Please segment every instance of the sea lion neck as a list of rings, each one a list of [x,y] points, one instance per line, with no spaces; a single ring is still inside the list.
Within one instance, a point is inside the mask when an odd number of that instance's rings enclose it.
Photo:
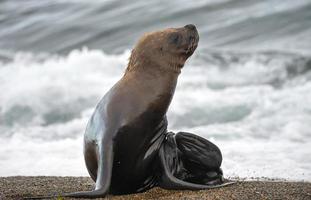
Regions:
[[[184,58],[179,56],[166,55],[156,56],[157,55],[156,51],[155,54],[145,52],[141,52],[141,50],[137,50],[137,46],[136,48],[132,50],[132,52],[130,56],[128,65],[126,69],[126,73],[134,71],[141,72],[145,74],[157,74],[162,75],[165,73],[171,73],[176,75],[180,74],[185,62]]]
[[[150,78],[154,79],[171,78],[175,79],[178,78],[178,77],[181,72],[181,68],[178,66],[172,66],[166,67],[162,66],[158,66],[152,65],[154,66],[149,65],[149,66],[140,67],[136,67],[133,69],[129,69],[129,66],[126,70],[124,76],[128,76],[128,75],[140,77]]]
[[[147,79],[145,80],[156,79],[164,81],[166,81],[163,79],[177,79],[180,73],[181,73],[181,69],[183,65],[176,63],[173,62],[164,64],[159,62],[153,62],[149,59],[145,57],[138,60],[136,55],[135,57],[134,55],[134,51],[131,56],[127,67],[124,76],[134,76],[139,79],[140,78]]]
[[[179,74],[180,73],[168,72],[160,70],[156,70],[140,68],[141,69],[137,69],[128,71],[127,70],[121,80],[126,80],[130,79],[140,84],[146,85],[146,86],[150,84],[151,85],[155,86],[158,88],[162,88],[160,87],[167,88],[167,89],[171,87],[175,88]]]
[[[144,94],[144,98],[149,98],[154,99],[160,96],[172,96],[168,98],[170,98],[173,96],[177,83],[179,73],[174,73],[170,72],[170,73],[164,71],[151,69],[146,67],[147,68],[136,68],[135,70],[131,70],[127,71],[121,79],[120,81],[121,85],[126,85],[131,84],[132,89],[133,88],[137,88],[134,90],[140,90],[139,94]]]

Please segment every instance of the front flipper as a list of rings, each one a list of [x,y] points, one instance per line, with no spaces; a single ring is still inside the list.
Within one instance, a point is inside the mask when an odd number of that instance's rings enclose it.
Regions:
[[[98,152],[99,156],[98,161],[98,166],[95,190],[91,191],[87,191],[77,192],[60,195],[61,196],[65,197],[86,198],[94,198],[103,197],[108,193],[111,181],[112,170],[113,162],[113,146],[111,141],[106,141],[104,140],[98,147]]]
[[[162,167],[162,173],[159,182],[159,186],[166,189],[189,189],[194,190],[218,188],[233,184],[234,182],[223,183],[222,173],[220,166],[222,159],[220,151],[216,146],[205,139],[189,133],[178,133],[175,137],[175,134],[171,132],[167,134],[166,140],[161,147],[159,151],[160,163]]]
[[[96,184],[95,190],[91,191],[84,191],[54,195],[48,196],[28,197],[23,198],[25,199],[47,199],[59,197],[64,197],[85,198],[94,198],[105,197],[108,193],[111,181],[112,168],[113,158],[113,146],[111,141],[106,141],[106,143],[102,142],[102,143],[98,145],[98,166]]]

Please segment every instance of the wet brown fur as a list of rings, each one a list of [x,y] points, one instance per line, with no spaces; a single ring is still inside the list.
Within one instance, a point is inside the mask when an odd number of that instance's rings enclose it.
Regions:
[[[138,42],[134,49],[132,51],[127,68],[126,69],[125,75],[133,71],[144,71],[144,73],[151,70],[153,74],[154,73],[173,73],[180,74],[181,70],[184,65],[186,60],[190,56],[186,54],[196,48],[197,41],[192,41],[191,45],[185,44],[185,48],[184,51],[176,47],[168,42],[169,35],[175,32],[179,32],[181,34],[186,38],[187,32],[183,29],[177,29],[171,28],[164,30],[145,34]]]

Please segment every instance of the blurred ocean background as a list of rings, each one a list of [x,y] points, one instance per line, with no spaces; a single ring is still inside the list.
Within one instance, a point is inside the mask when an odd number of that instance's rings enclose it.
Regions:
[[[73,0],[0,0],[0,176],[27,175],[42,175],[83,176],[88,175],[84,163],[82,148],[82,139],[87,122],[96,104],[109,88],[122,76],[128,61],[130,50],[141,35],[146,32],[171,27],[177,27],[192,23],[196,25],[200,34],[200,42],[195,54],[188,61],[180,76],[177,89],[168,113],[169,129],[175,131],[190,131],[209,139],[219,146],[223,154],[223,169],[226,177],[240,177],[244,178],[263,177],[304,181],[311,181],[311,0],[200,0],[196,1],[176,0],[169,1]]]

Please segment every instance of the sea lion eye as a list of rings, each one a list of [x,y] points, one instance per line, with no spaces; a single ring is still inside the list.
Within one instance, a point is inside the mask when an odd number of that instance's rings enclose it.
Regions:
[[[172,33],[169,37],[169,41],[174,44],[178,44],[181,38],[181,35],[177,33]]]

